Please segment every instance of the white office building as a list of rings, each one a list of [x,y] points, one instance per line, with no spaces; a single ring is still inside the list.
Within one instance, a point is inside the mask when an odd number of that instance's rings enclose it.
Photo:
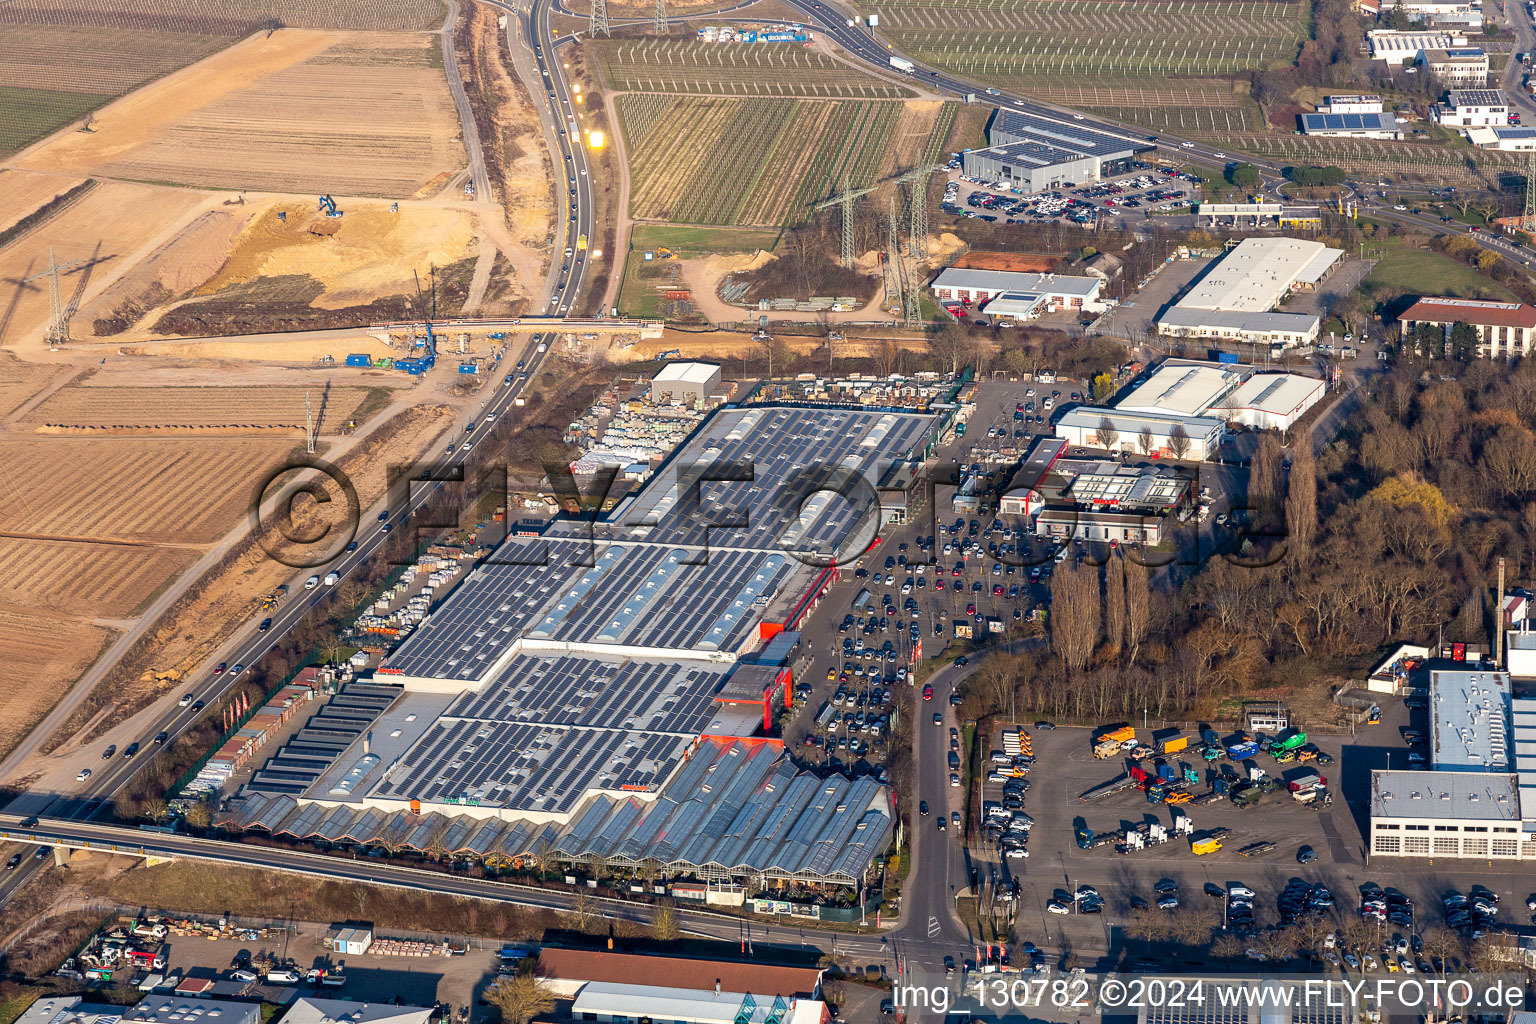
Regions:
[[[1467,127],[1463,133],[1471,144],[1479,148],[1512,152],[1527,152],[1536,149],[1536,127],[1512,126]]]
[[[1257,429],[1272,429],[1287,430],[1324,396],[1326,386],[1322,380],[1293,373],[1266,373],[1254,375],[1212,407],[1210,411],[1227,419]]]
[[[1175,450],[1175,441],[1181,432],[1187,440],[1187,449],[1182,457],[1193,461],[1207,461],[1217,452],[1224,433],[1224,423],[1221,419],[1152,412],[1131,412],[1107,407],[1077,406],[1062,414],[1055,423],[1055,435],[1072,445],[1141,455],[1141,432],[1145,429],[1151,433],[1150,453],[1162,457],[1179,457]],[[1115,436],[1109,445],[1104,442],[1102,431],[1106,422]]]
[[[1109,306],[1099,297],[1104,281],[1096,277],[1082,277],[950,267],[943,270],[935,277],[930,287],[935,297],[942,303],[986,304],[998,299],[1005,299],[1005,308],[998,309],[1000,315],[1032,315],[1042,312],[1069,311],[1101,312]]]
[[[1449,90],[1446,100],[1434,110],[1439,124],[1459,128],[1489,126],[1507,126],[1510,109],[1508,97],[1502,90],[1494,89]]]

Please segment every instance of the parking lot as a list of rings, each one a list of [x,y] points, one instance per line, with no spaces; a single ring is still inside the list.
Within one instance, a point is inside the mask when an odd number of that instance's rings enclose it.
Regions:
[[[1092,750],[1093,729],[1021,727],[1032,737],[1034,763],[1022,777],[1031,783],[1019,809],[1030,817],[1028,859],[1001,857],[997,840],[978,827],[969,840],[980,894],[1017,893],[1012,934],[1015,963],[1030,963],[1029,945],[1042,950],[1037,960],[1059,970],[1061,955],[1069,951],[1084,965],[1107,968],[1137,946],[1122,932],[1139,907],[1163,907],[1167,914],[1191,906],[1208,910],[1215,925],[1228,915],[1241,939],[1254,944],[1277,922],[1315,915],[1320,925],[1318,953],[1329,970],[1419,970],[1460,966],[1449,954],[1441,964],[1433,936],[1447,926],[1470,938],[1478,927],[1527,923],[1526,900],[1536,885],[1518,863],[1367,859],[1363,833],[1371,769],[1407,766],[1411,750],[1403,735],[1411,729],[1423,735],[1428,724],[1398,700],[1384,704],[1381,723],[1362,727],[1356,736],[1309,735],[1332,764],[1279,765],[1265,753],[1251,762],[1284,783],[1316,770],[1335,794],[1331,805],[1297,803],[1283,785],[1244,809],[1224,798],[1174,807],[1150,804],[1138,787],[1084,803],[1081,795],[1123,773],[1124,758],[1095,759]],[[1113,842],[1085,850],[1078,845],[1082,828],[1096,834],[1139,829],[1155,836],[1154,823],[1166,830],[1167,839],[1121,853]],[[1207,764],[1194,749],[1166,757],[1170,765],[1193,770],[1201,780],[1190,791],[1205,793],[1212,774],[1237,769],[1226,758]],[[1187,816],[1196,839],[1217,831],[1222,848],[1197,857],[1188,834],[1178,834],[1178,817]],[[1084,885],[1099,892],[1103,912],[1086,912],[1074,895]],[[983,807],[1004,797],[1001,777],[984,782]],[[1209,966],[1209,953],[1191,949],[1186,967]],[[1001,747],[1000,734],[986,739],[982,760]],[[1336,934],[1333,947],[1322,945],[1322,931]],[[1234,888],[1255,893],[1230,901]]]
[[[983,182],[967,178],[952,169],[941,208],[950,215],[1001,223],[1040,223],[1060,219],[1093,228],[1100,218],[1138,220],[1153,212],[1166,213],[1182,211],[1199,198],[1199,177],[1184,171],[1141,165],[1135,172],[1102,181],[1028,194],[1006,182]]]
[[[1045,604],[1055,547],[1024,534],[1023,520],[994,514],[961,516],[952,510],[952,487],[938,488],[938,509],[923,508],[906,524],[883,527],[880,546],[843,572],[803,629],[802,655],[806,660],[797,681],[797,709],[785,733],[797,755],[810,764],[884,764],[892,711],[898,708],[919,640],[924,658],[931,658],[955,640],[955,622],[965,622],[978,637],[989,630],[989,621],[1000,623],[1004,638],[1019,635],[1034,608]],[[1048,418],[1038,407],[1048,395],[1061,402],[1085,391],[1082,383],[1058,379],[1055,383],[990,381],[980,385],[966,433],[935,452],[932,472],[940,479],[963,466],[980,466],[987,487],[1003,486],[1036,433],[1050,433]],[[1034,405],[1041,422],[1026,421],[1020,406]],[[862,607],[853,606],[866,593]]]

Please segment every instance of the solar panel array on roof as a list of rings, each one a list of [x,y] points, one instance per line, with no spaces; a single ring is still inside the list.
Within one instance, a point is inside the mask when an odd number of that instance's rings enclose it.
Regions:
[[[892,814],[884,788],[870,778],[822,777],[797,771],[779,749],[758,744],[706,742],[676,777],[648,802],[621,796],[601,796],[562,827],[508,818],[477,819],[435,812],[419,815],[384,815],[352,807],[305,806],[286,794],[253,793],[236,799],[217,819],[221,825],[307,840],[324,840],[463,857],[531,858],[548,863],[602,859],[614,867],[654,866],[711,879],[750,874],[783,879],[853,884],[892,837]]]
[[[1141,146],[1137,142],[1090,127],[1000,107],[989,130],[989,140],[998,144],[1033,141],[1078,155],[1109,158],[1131,155]]]
[[[1393,114],[1382,112],[1370,113],[1308,113],[1302,115],[1304,129],[1309,132],[1328,131],[1396,131],[1396,123]]]

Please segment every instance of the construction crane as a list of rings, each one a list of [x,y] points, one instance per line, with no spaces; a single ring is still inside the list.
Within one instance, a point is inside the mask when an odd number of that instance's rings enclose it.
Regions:
[[[19,283],[24,285],[46,277],[49,281],[50,305],[50,320],[47,332],[47,339],[50,349],[69,342],[68,323],[61,300],[59,282],[60,273],[88,264],[92,261],[88,259],[77,260],[63,265],[57,263],[53,246],[49,248],[49,266],[47,270],[20,280]]]

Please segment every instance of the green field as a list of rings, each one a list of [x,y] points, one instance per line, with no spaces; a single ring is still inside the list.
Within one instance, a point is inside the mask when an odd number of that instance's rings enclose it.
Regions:
[[[760,249],[772,250],[780,234],[776,229],[718,228],[652,224],[636,224],[631,231],[631,248],[638,250],[653,250],[663,246],[684,254],[728,252],[748,252]]]
[[[901,102],[722,98],[691,96],[665,97],[667,104],[660,107],[657,95],[621,95],[618,102],[631,172],[630,213],[637,219],[697,224],[774,226],[804,222],[816,202],[834,193],[846,181],[859,188],[874,183],[894,169],[893,132],[904,111]],[[941,124],[944,138],[950,130],[939,107],[927,124],[927,134],[911,152],[911,164],[930,148]]]
[[[1386,245],[1378,263],[1362,284],[1362,289],[1378,301],[1385,301],[1400,295],[1432,295],[1462,298],[1490,299],[1513,301],[1517,298],[1497,282],[1456,259],[1439,253],[1393,242]]]
[[[774,44],[716,44],[688,41],[651,39],[643,40],[597,40],[586,45],[595,49],[605,83],[613,91],[651,93],[692,93],[719,96],[764,97],[809,97],[866,99],[892,99],[913,96],[909,89],[866,74],[850,65],[797,46]]]
[[[82,117],[87,112],[100,106],[111,98],[99,95],[63,92],[0,85],[0,156],[16,152]]]
[[[1234,75],[1291,62],[1305,36],[1307,5],[1261,0],[1145,0],[1133,3],[1098,0],[874,0],[865,6],[880,16],[881,27],[903,53],[948,70],[1002,84],[1015,75],[1094,79],[1109,75],[1129,75],[1161,80],[1171,76]]]

